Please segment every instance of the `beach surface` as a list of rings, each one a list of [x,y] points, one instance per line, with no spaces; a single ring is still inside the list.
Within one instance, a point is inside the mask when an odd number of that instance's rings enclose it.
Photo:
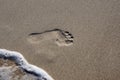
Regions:
[[[28,62],[41,68],[45,70],[56,80],[119,80],[120,78],[120,22],[120,1],[118,0],[0,0],[0,48],[19,52],[25,57]],[[72,45],[68,46],[59,46],[54,43],[53,40],[43,40],[41,43],[37,44],[33,44],[28,41],[29,34],[42,32],[48,30],[57,29],[55,28],[68,31],[74,36],[74,42]]]

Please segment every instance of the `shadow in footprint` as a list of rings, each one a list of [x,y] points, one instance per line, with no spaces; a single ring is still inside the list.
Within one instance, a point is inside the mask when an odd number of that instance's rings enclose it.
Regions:
[[[62,32],[62,30],[60,29],[54,28],[56,29],[48,30],[41,32],[30,33],[29,35],[37,35],[42,34],[47,32],[58,31]],[[68,31],[68,33],[69,33],[69,32]]]

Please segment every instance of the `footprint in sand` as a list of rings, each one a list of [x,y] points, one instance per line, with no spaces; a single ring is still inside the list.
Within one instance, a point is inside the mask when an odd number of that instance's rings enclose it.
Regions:
[[[32,33],[28,35],[30,36],[26,39],[32,44],[39,44],[44,41],[49,40],[53,40],[53,42],[59,46],[69,46],[73,44],[73,38],[74,38],[72,34],[67,31],[66,31],[59,29],[52,29],[54,30],[49,30],[39,33]]]

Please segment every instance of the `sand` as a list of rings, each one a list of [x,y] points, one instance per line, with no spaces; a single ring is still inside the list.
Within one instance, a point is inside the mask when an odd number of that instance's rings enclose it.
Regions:
[[[119,80],[120,78],[120,36],[119,38],[120,32],[120,1],[118,0],[33,0],[0,0],[0,42],[1,48],[3,48],[20,52],[28,61],[29,62],[40,67],[44,69],[56,80]],[[56,28],[68,31],[73,34],[74,38],[74,44],[70,46],[61,46],[63,47],[58,46],[51,41],[52,40],[43,42],[39,45],[31,45],[27,40],[28,35],[31,33],[43,32],[43,31],[55,29]]]

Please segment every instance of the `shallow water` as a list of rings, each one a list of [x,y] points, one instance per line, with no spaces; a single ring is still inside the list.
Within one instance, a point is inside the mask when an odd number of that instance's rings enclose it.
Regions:
[[[28,63],[27,61],[19,52],[6,50],[7,49],[0,49],[0,58],[4,59],[5,61],[6,59],[9,60],[14,61],[18,68],[19,67],[20,68],[27,73],[31,74],[33,76],[37,77],[37,80],[54,80],[46,71],[40,68],[39,68],[36,66]],[[6,72],[5,74],[9,73],[8,74],[12,71],[10,67],[10,66],[6,68],[4,66],[0,68],[1,70],[3,69],[6,69],[4,70],[2,70],[5,71]],[[14,71],[16,67],[14,67],[13,71]],[[3,72],[1,71],[0,72],[2,72],[1,75],[3,75]],[[10,79],[6,79],[4,80],[8,80]],[[5,70],[7,70],[7,73],[6,71]]]

